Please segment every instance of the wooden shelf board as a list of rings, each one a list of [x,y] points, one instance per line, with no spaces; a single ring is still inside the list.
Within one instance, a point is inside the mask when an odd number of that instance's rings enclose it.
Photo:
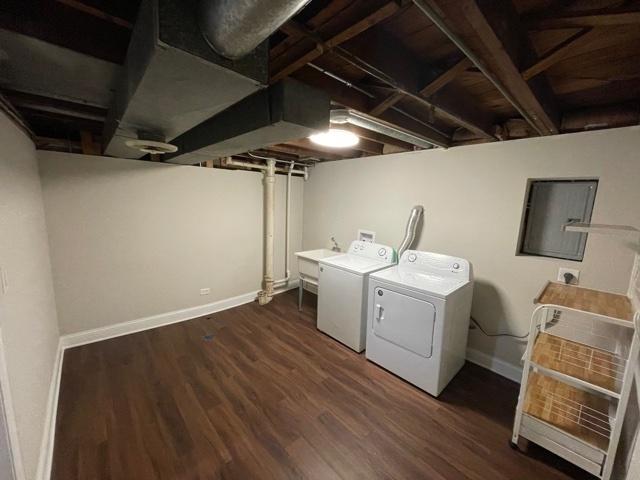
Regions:
[[[606,351],[594,348],[587,345],[545,333],[540,333],[536,339],[532,354],[532,361],[541,367],[556,371],[602,388],[611,392],[618,393],[618,386],[616,380],[620,380],[624,372],[624,360]]]
[[[532,371],[529,376],[523,412],[561,430],[587,444],[606,452],[609,441],[607,432],[610,427],[608,423],[609,402],[604,398],[591,394],[555,379]]]
[[[549,282],[534,303],[545,304],[562,306],[586,312],[605,316],[629,322],[629,326],[634,327],[632,322],[634,312],[630,301],[628,297],[624,295],[600,291],[577,286],[553,282]]]

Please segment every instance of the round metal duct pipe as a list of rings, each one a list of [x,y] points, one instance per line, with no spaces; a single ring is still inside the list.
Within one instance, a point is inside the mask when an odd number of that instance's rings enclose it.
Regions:
[[[357,111],[346,109],[330,111],[330,122],[333,124],[344,124],[348,123],[372,131],[406,142],[424,149],[428,149],[433,148],[436,144],[432,141],[422,136],[390,124],[384,121]],[[446,145],[438,145],[443,147]]]
[[[307,4],[311,0],[199,0],[199,16],[200,28],[206,40],[215,51],[226,58],[233,59],[241,58],[249,53]]]

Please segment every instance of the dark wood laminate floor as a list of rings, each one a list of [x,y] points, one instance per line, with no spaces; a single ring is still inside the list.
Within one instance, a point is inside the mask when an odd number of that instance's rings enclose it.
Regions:
[[[300,315],[296,309],[294,293],[281,294],[267,307],[250,304],[198,319],[68,350],[65,354],[58,411],[53,476],[57,480],[82,479],[276,479],[297,478],[320,479],[542,479],[593,478],[534,445],[525,456],[508,446],[517,391],[515,384],[475,365],[467,365],[438,399],[432,398],[315,330],[312,299]]]

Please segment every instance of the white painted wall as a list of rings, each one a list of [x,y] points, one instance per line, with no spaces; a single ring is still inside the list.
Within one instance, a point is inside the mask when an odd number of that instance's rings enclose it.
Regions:
[[[547,280],[556,278],[558,266],[569,266],[581,270],[581,284],[626,294],[633,258],[631,246],[611,237],[590,235],[583,263],[516,255],[519,231],[528,178],[596,177],[600,179],[592,220],[597,223],[630,224],[640,228],[640,126],[620,129],[454,148],[365,158],[320,164],[313,171],[304,191],[304,249],[330,246],[329,237],[335,235],[344,250],[356,236],[358,228],[376,231],[378,242],[396,246],[400,243],[411,206],[418,204],[425,205],[426,217],[418,249],[455,255],[469,259],[473,264],[476,280],[472,314],[491,332],[527,333],[533,307],[532,300]],[[507,338],[486,338],[476,329],[470,336],[470,346],[495,360],[518,366],[524,344]]]
[[[121,159],[40,151],[39,156],[61,333],[67,334],[201,305],[260,290],[262,275],[262,175],[258,173],[189,167]],[[276,175],[276,277],[284,277],[285,176]],[[294,278],[297,274],[293,253],[301,248],[303,179],[294,177],[292,193],[291,259]],[[200,296],[200,288],[211,288],[211,295]]]
[[[48,396],[58,345],[58,330],[44,211],[35,149],[33,144],[4,114],[0,114],[0,266],[6,275],[7,289],[5,293],[0,292],[0,325],[4,346],[9,386],[26,479],[35,479],[41,443],[45,427]]]

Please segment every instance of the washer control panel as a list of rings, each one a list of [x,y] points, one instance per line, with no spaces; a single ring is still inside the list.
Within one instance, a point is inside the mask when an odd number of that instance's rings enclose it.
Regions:
[[[384,262],[391,263],[395,263],[395,252],[393,248],[385,245],[375,243],[360,241],[353,241],[350,246],[348,252],[350,254],[364,257],[377,259]]]
[[[422,271],[436,275],[451,277],[460,277],[472,279],[472,268],[470,263],[464,259],[436,253],[411,250],[407,250],[403,254],[399,262],[399,266]]]

